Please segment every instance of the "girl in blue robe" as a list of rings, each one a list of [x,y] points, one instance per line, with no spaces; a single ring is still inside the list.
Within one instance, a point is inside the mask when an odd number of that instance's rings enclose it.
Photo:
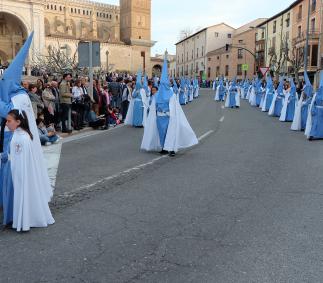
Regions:
[[[291,85],[290,94],[288,99],[288,103],[286,112],[286,116],[285,121],[292,122],[294,117],[295,111],[296,99],[297,101],[296,92],[296,88],[293,81],[292,81]]]

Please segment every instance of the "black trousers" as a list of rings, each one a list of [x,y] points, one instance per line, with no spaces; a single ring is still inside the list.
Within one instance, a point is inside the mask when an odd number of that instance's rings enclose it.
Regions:
[[[129,101],[127,100],[126,100],[122,102],[121,105],[121,109],[122,121],[124,121],[126,117],[128,110],[129,105]]]
[[[70,130],[71,129],[67,129],[67,125],[66,124],[68,120],[69,112],[71,108],[71,104],[67,104],[63,103],[61,105],[61,117],[62,127],[62,131]]]

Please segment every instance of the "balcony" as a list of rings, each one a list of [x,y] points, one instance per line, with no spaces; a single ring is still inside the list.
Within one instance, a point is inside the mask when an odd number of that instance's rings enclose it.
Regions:
[[[302,31],[297,37],[293,38],[292,42],[294,46],[295,45],[301,43],[305,41],[306,41],[306,31]],[[319,40],[319,30],[310,30],[309,33],[309,40]]]

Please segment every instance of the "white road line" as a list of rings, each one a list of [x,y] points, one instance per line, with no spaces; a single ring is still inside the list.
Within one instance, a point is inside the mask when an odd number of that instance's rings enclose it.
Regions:
[[[224,121],[224,116],[222,116],[219,121],[222,122]]]
[[[115,129],[121,128],[125,126],[126,125],[122,124],[114,128],[112,128],[106,131],[99,131],[99,130],[92,132],[86,133],[82,135],[78,135],[67,137],[62,139],[62,143],[66,143],[79,140],[90,137],[106,133],[111,132],[113,130],[117,130]]]
[[[100,179],[97,181],[90,184],[84,185],[76,189],[71,192],[65,193],[62,195],[67,196],[72,195],[80,191],[88,189],[93,187],[104,182],[117,178],[121,177],[121,176],[144,168],[152,165],[158,161],[164,158],[168,157],[168,155],[164,155],[153,159],[150,161],[136,166],[125,170],[116,174]],[[214,132],[212,129],[199,137],[198,140],[201,141]]]
[[[209,131],[199,137],[198,140],[200,141],[204,139],[208,136],[214,132],[214,130],[209,130]]]

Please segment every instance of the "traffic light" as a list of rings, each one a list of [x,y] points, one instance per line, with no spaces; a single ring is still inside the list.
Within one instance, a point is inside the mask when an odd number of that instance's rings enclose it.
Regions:
[[[225,50],[228,51],[229,49],[229,44],[226,44],[225,46]]]

